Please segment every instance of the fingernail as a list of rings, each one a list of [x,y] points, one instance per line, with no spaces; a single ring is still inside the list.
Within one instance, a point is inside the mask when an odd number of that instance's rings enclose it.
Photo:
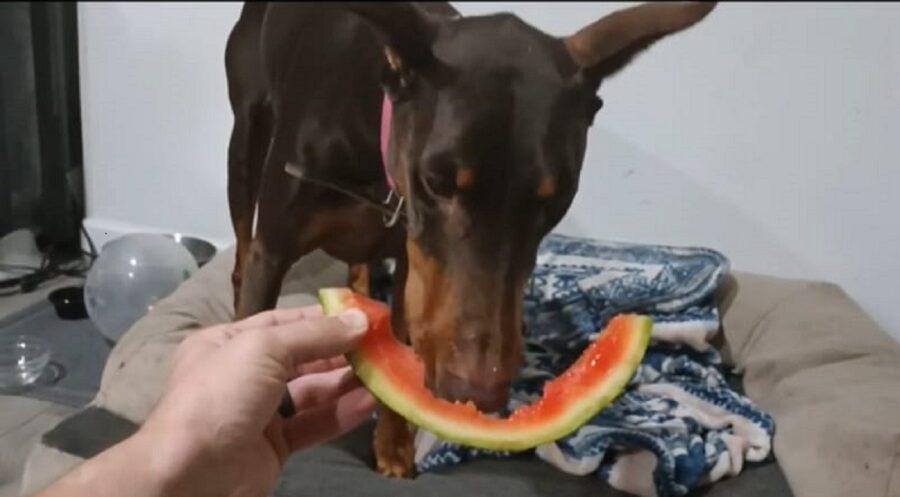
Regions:
[[[337,317],[352,331],[354,335],[361,334],[366,331],[368,324],[366,315],[361,311],[357,309],[349,309],[341,312]]]

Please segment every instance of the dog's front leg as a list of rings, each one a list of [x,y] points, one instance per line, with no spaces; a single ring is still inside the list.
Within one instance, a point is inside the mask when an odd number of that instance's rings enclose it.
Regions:
[[[382,405],[379,409],[379,415],[374,432],[373,446],[377,471],[385,476],[391,477],[408,478],[414,476],[414,437],[415,429],[401,416]],[[405,342],[408,337],[403,316],[403,286],[405,282],[405,261],[400,259],[394,275],[392,321],[392,327],[398,340]],[[370,290],[371,276],[369,265],[353,265],[350,269],[350,286],[356,291],[368,295]]]
[[[391,477],[408,478],[414,476],[414,428],[403,417],[384,406],[380,406],[379,415],[374,432],[373,445],[377,471],[385,476]]]

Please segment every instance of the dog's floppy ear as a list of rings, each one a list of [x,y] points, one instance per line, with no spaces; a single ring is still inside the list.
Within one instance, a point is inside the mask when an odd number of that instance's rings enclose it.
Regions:
[[[614,74],[624,67],[638,54],[663,37],[673,34],[692,26],[704,18],[715,6],[716,2],[659,2],[640,5],[614,12],[587,26],[563,40],[569,54],[588,79],[598,84],[602,79]]]
[[[431,46],[436,34],[437,24],[411,3],[401,2],[343,2],[336,5],[342,5],[371,23],[386,39],[385,53],[389,64],[394,71],[401,72],[411,69],[421,68],[433,61]]]

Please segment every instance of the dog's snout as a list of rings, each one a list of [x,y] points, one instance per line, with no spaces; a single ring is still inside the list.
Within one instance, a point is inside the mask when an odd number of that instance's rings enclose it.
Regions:
[[[509,382],[505,381],[491,382],[479,381],[471,378],[467,379],[451,373],[441,375],[437,378],[434,390],[436,395],[450,401],[473,402],[480,411],[491,413],[498,412],[506,406],[509,398]]]

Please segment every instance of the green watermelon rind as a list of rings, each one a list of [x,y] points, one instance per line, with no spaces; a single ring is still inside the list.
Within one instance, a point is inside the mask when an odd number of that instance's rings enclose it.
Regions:
[[[631,341],[621,361],[594,387],[583,393],[579,400],[551,419],[526,425],[510,426],[504,428],[479,426],[452,418],[422,406],[403,392],[401,387],[388,379],[379,370],[378,365],[366,359],[363,350],[358,348],[347,354],[348,361],[355,373],[370,392],[383,404],[415,425],[447,441],[481,449],[516,452],[532,449],[546,443],[552,442],[571,434],[617,398],[625,389],[643,358],[650,341],[652,321],[648,316],[634,315],[629,318]],[[326,288],[319,291],[319,299],[325,314],[333,315],[348,307],[342,298],[349,290],[345,288]]]

